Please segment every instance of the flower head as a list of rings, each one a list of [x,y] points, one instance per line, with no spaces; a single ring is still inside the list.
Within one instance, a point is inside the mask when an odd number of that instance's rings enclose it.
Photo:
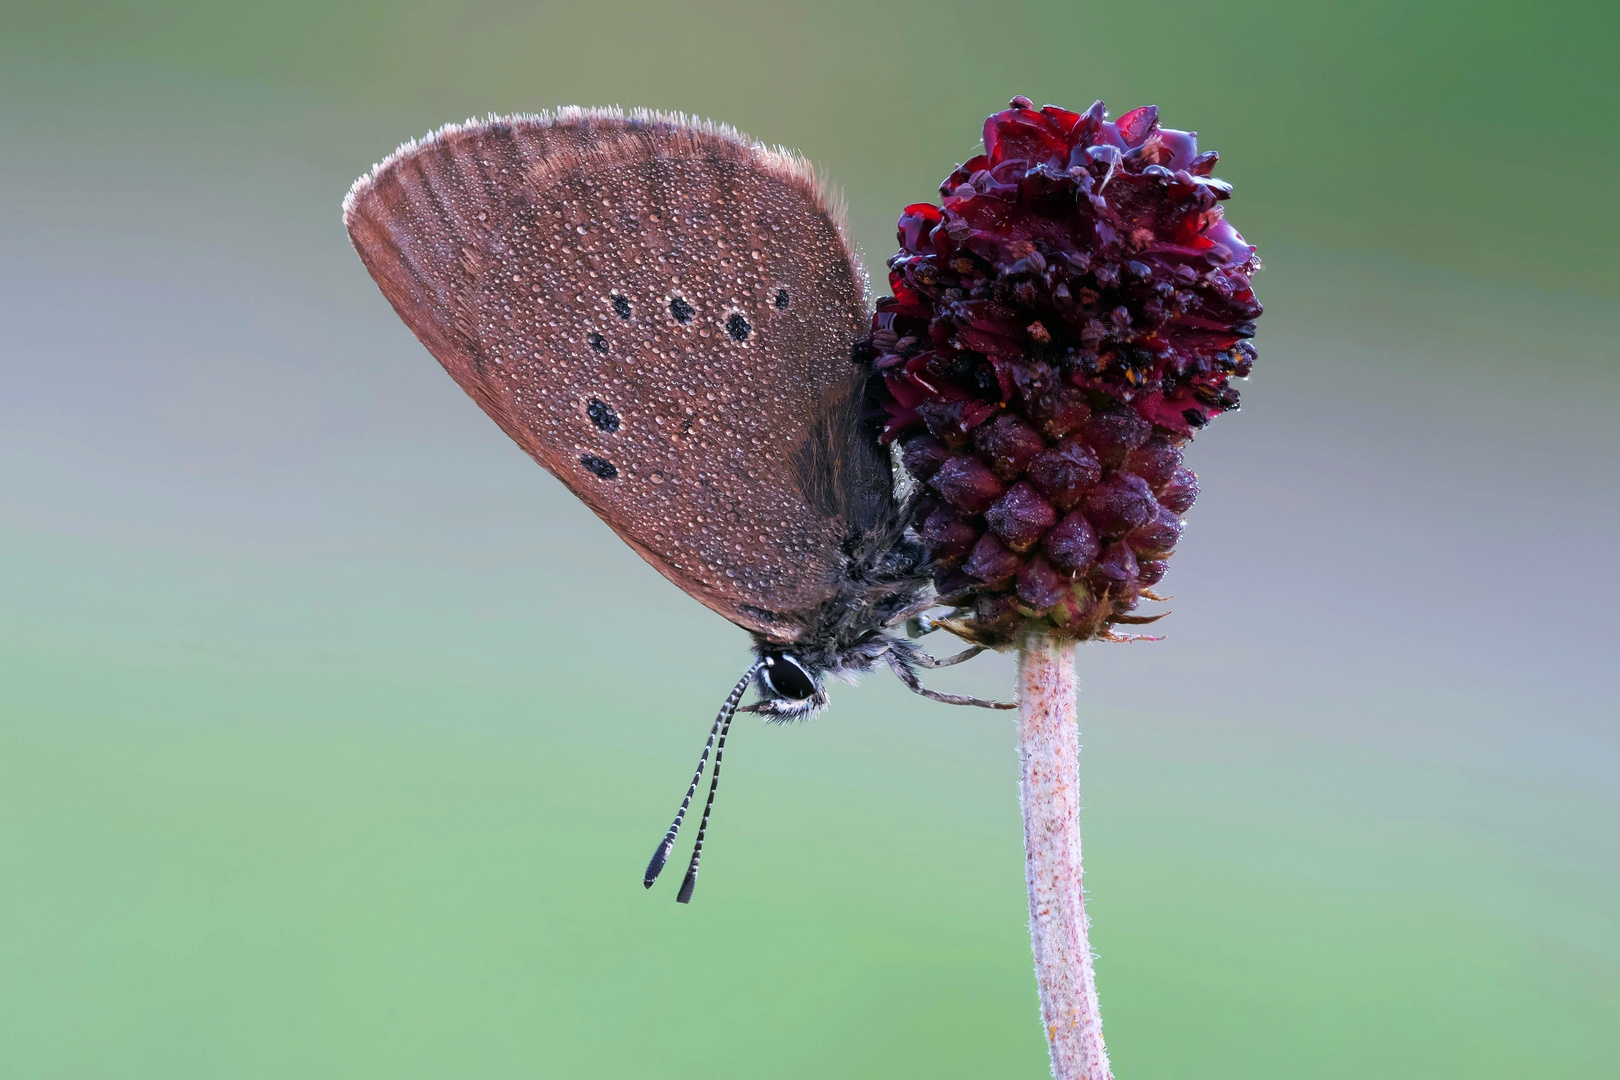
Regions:
[[[1115,623],[1145,621],[1128,613],[1163,575],[1198,486],[1182,459],[1182,446],[1214,417],[1239,405],[1232,379],[1247,376],[1256,354],[1248,341],[1261,310],[1249,283],[1260,261],[1221,212],[1231,187],[1209,175],[1219,155],[1198,152],[1194,133],[1158,127],[1156,106],[1134,109],[1111,123],[1100,100],[1083,115],[1017,98],[984,124],[984,153],[959,166],[941,185],[942,204],[914,203],[898,219],[899,252],[889,261],[891,296],[879,301],[870,336],[856,352],[871,364],[876,393],[887,414],[883,439],[899,442],[906,471],[926,489],[915,510],[918,535],[936,559],[936,591],[959,609],[947,626],[973,640],[1005,644],[1033,619],[1064,637],[1107,636]]]

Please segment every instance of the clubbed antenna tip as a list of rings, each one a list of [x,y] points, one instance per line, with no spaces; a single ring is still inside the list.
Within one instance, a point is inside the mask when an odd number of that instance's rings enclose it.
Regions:
[[[643,880],[644,887],[650,889],[657,879],[665,865],[672,850],[675,838],[673,835],[666,835],[654,852],[645,872]]]

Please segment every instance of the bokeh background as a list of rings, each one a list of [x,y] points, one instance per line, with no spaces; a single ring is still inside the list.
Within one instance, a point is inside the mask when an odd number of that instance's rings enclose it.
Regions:
[[[718,701],[745,660],[745,638],[664,582],[500,435],[399,324],[347,246],[337,207],[351,180],[407,137],[482,112],[612,103],[690,110],[803,150],[845,186],[867,261],[881,272],[896,214],[975,150],[979,121],[1017,92],[1074,108],[1158,103],[1168,125],[1197,129],[1237,189],[1229,214],[1263,252],[1261,358],[1240,413],[1217,422],[1191,454],[1205,487],[1167,585],[1177,598],[1162,642],[1081,650],[1087,869],[1107,1038],[1122,1078],[1613,1077],[1620,1016],[1620,703],[1616,690],[1617,240],[1617,6],[1576,0],[1523,3],[637,3],[8,0],[0,30],[0,1077],[1039,1077],[1046,1068],[1028,956],[1012,729],[1005,716],[931,706],[876,676],[806,726],[739,728],[696,904],[638,883]],[[1007,694],[1011,663],[997,657],[939,677],[944,687]]]

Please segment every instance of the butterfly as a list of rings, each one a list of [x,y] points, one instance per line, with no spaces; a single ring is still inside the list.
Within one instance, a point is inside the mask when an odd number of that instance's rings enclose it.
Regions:
[[[941,702],[1001,709],[1012,706],[927,689],[916,671],[961,662],[982,649],[934,660],[900,630],[926,624],[932,567],[909,529],[911,509],[870,423],[864,373],[850,353],[870,324],[865,273],[845,231],[840,208],[803,157],[757,143],[729,127],[673,114],[571,109],[452,125],[405,145],[356,182],[343,203],[343,220],[361,260],[404,323],[494,422],[666,578],[752,636],[753,660],[721,706],[684,799],[643,876],[649,888],[663,868],[713,753],[711,785],[680,902],[691,899],[731,718],[743,710],[780,722],[807,717],[827,707],[826,678],[850,678],[885,664],[914,692]],[[740,705],[751,684],[759,700]]]

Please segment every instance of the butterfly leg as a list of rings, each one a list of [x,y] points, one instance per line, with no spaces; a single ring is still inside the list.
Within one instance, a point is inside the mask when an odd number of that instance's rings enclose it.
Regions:
[[[889,650],[898,654],[903,662],[911,666],[934,669],[955,665],[969,660],[987,650],[985,646],[975,645],[955,655],[941,659],[930,656],[909,641],[898,640],[891,637],[885,643]]]
[[[964,662],[987,650],[984,646],[973,646],[955,655],[941,659],[935,658],[919,651],[907,659],[912,663],[927,669],[936,669],[950,666]]]
[[[932,700],[955,705],[967,705],[992,709],[1012,709],[1017,707],[1012,703],[990,701],[969,696],[944,693],[928,689],[922,685],[915,671],[908,662],[893,651],[884,654],[888,664],[902,682],[913,692]]]

